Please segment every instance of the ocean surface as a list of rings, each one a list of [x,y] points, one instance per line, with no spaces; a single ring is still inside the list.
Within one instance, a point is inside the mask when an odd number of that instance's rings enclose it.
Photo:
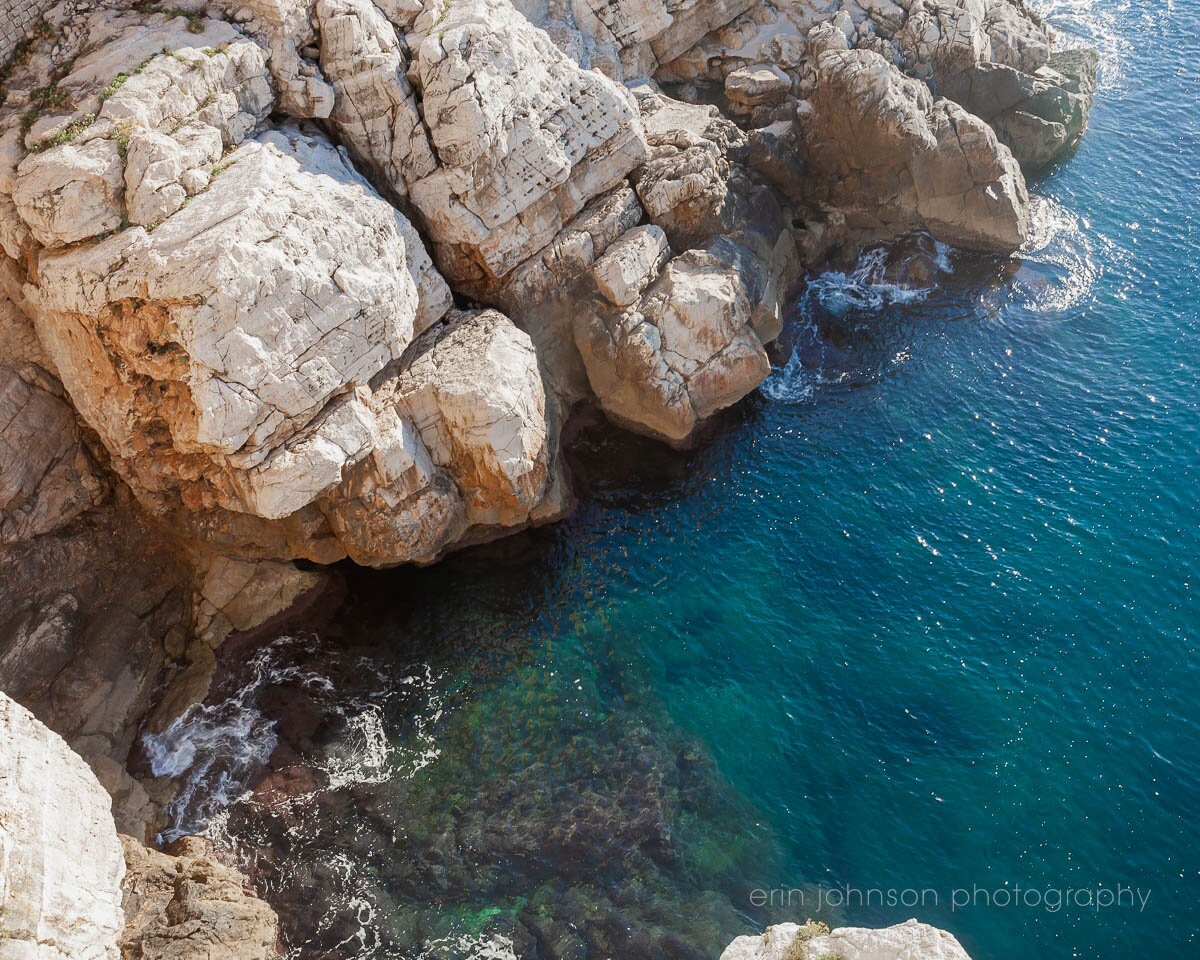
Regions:
[[[1040,4],[1063,37],[1103,52],[1102,85],[1084,141],[1071,161],[1034,184],[1036,235],[1020,257],[1006,264],[916,242],[811,280],[798,291],[772,376],[757,395],[718,419],[698,450],[679,455],[596,424],[583,428],[572,454],[581,505],[567,522],[455,557],[432,570],[348,573],[349,593],[337,611],[261,649],[229,652],[217,695],[147,747],[156,768],[186,784],[172,813],[176,829],[206,829],[233,843],[284,916],[293,957],[717,956],[726,941],[772,919],[816,917],[875,926],[915,917],[952,930],[976,960],[1200,957],[1200,5],[1192,0],[1078,0]],[[936,283],[905,287],[884,265],[922,256]]]

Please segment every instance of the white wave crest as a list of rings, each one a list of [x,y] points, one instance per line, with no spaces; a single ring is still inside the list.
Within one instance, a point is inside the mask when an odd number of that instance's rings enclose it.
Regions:
[[[844,317],[852,313],[877,314],[891,307],[924,302],[936,287],[932,285],[910,286],[886,280],[891,249],[882,245],[864,251],[851,272],[828,271],[808,281],[798,304],[798,335],[813,343],[820,338],[815,320],[818,309],[828,315]],[[818,386],[829,382],[820,366],[807,366],[797,349],[793,348],[782,365],[776,366],[760,390],[771,400],[790,403],[801,403],[813,399]],[[952,248],[940,242],[935,242],[932,264],[940,274],[953,274]]]
[[[1091,294],[1106,262],[1111,265],[1122,258],[1122,252],[1104,236],[1094,230],[1086,219],[1064,207],[1053,198],[1033,195],[1031,199],[1031,237],[1018,253],[1023,265],[1014,278],[1008,293],[1022,309],[1044,314],[1064,312],[1080,304]]]

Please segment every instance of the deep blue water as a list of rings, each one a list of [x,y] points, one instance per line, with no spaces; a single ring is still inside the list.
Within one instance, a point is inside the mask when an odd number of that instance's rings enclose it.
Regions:
[[[360,666],[390,658],[427,682],[423,714],[386,731],[392,761],[374,759],[380,778],[429,778],[464,749],[448,730],[467,716],[477,738],[491,724],[536,755],[540,741],[523,727],[531,714],[553,729],[585,729],[620,711],[648,710],[700,741],[752,813],[742,829],[772,849],[742,887],[826,889],[925,890],[923,906],[847,906],[841,919],[875,926],[915,916],[953,931],[976,959],[1197,957],[1200,899],[1200,279],[1200,5],[1188,0],[1051,2],[1052,23],[1103,50],[1103,81],[1086,138],[1072,160],[1035,185],[1037,236],[1019,262],[1006,266],[944,252],[938,286],[923,296],[836,274],[812,283],[795,306],[777,370],[760,395],[722,419],[700,450],[682,457],[600,431],[586,432],[576,459],[584,483],[580,510],[567,522],[510,548],[502,563],[455,560],[436,572],[377,575],[340,616],[368,623],[389,655],[366,652]],[[378,893],[349,860],[332,873],[350,894],[341,907],[376,922]],[[951,905],[955,890],[1019,888],[1063,905]],[[1119,890],[1137,888],[1134,905],[1089,908],[1071,891]],[[469,759],[476,771],[515,762],[483,751]],[[394,689],[364,693],[363,703],[390,702]],[[328,826],[320,850],[339,847]]]

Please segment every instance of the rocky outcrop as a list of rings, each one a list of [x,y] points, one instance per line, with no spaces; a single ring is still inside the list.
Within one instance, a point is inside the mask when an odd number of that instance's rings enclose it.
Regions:
[[[367,0],[318,0],[314,8],[316,22],[321,31],[320,64],[334,91],[334,104],[330,119],[342,142],[393,198],[401,201],[408,196],[409,184],[431,174],[437,164],[406,73],[410,63],[396,29],[377,5]]]
[[[1006,253],[1018,248],[1029,235],[1028,195],[1020,167],[987,124],[950,100],[935,100],[924,83],[904,76],[875,51],[847,48],[843,32],[829,22],[814,28],[809,44],[817,55],[816,87],[807,110],[800,114],[808,167],[822,185],[820,201],[841,211],[851,226],[891,235],[924,228],[950,244]]]
[[[409,185],[413,205],[422,215],[439,264],[451,282],[478,285],[500,278],[551,242],[564,225],[592,199],[619,184],[647,155],[635,105],[623,89],[597,73],[581,69],[505,0],[459,0],[427,4],[408,40],[415,53],[411,69],[421,92],[424,116],[438,164],[435,171]]]
[[[1026,172],[1034,172],[1064,157],[1079,139],[1094,89],[1095,58],[1090,51],[1054,50],[1051,32],[1039,16],[1021,0],[791,0],[785,3],[757,6],[704,37],[697,45],[658,69],[659,80],[725,86],[732,113],[749,112],[755,127],[772,122],[769,111],[746,99],[750,74],[770,89],[769,69],[788,78],[796,95],[805,100],[817,86],[818,52],[810,48],[808,35],[815,25],[835,24],[849,49],[875,52],[899,71],[928,84],[936,95],[956,102],[992,125],[1000,141],[1008,145]]]
[[[176,842],[170,855],[148,849],[131,837],[118,837],[110,810],[110,797],[86,763],[60,738],[9,697],[0,692],[0,856],[0,953],[6,957],[51,960],[261,960],[277,956],[278,920],[268,905],[245,891],[245,880],[235,869],[218,862],[210,843],[191,837]]]
[[[783,295],[799,266],[791,229],[782,205],[746,165],[746,137],[715,109],[676,102],[648,83],[633,89],[649,150],[649,157],[634,173],[630,181],[594,199],[541,253],[519,266],[497,287],[480,288],[476,295],[491,296],[529,329],[551,384],[567,400],[591,396],[616,423],[674,444],[688,443],[701,421],[752,392],[770,371],[763,345],[777,336]]]
[[[371,385],[373,406],[391,427],[387,441],[346,476],[341,486],[321,504],[355,561],[367,564],[400,560],[422,561],[438,555],[446,543],[454,543],[474,528],[478,537],[493,528],[513,527],[561,515],[568,501],[557,445],[558,414],[545,392],[531,340],[499,311],[456,313],[414,342],[401,363],[383,372]]]
[[[210,190],[151,233],[134,227],[99,243],[41,259],[37,327],[83,417],[97,430],[123,476],[146,506],[161,515],[229,512],[266,521],[282,520],[305,508],[372,449],[374,424],[355,388],[396,358],[411,339],[419,300],[396,211],[366,190],[333,149],[302,135],[270,134],[246,144],[226,160],[230,189]],[[299,541],[294,552],[315,554]]]
[[[1025,174],[1061,160],[1083,134],[1097,78],[1094,53],[1054,49],[1049,29],[1018,0],[582,0],[546,5],[505,0],[228,0],[176,9],[126,0],[61,0],[7,72],[0,125],[0,684],[68,739],[114,797],[117,825],[142,837],[153,832],[164,786],[136,781],[127,769],[135,730],[160,729],[209,689],[219,645],[231,634],[256,630],[323,581],[291,562],[431,563],[450,550],[561,516],[571,505],[560,440],[573,407],[590,402],[618,424],[678,446],[693,442],[705,420],[751,393],[770,371],[766,348],[779,335],[789,283],[831,255],[914,230],[972,249],[1010,254],[1029,237]],[[186,956],[204,924],[248,924],[254,944],[267,948],[266,919],[235,896],[236,882],[194,849],[176,864],[141,855],[143,956]],[[832,951],[858,949],[849,931]]]
[[[736,267],[707,251],[693,250],[670,261],[661,274],[633,306],[622,312],[598,310],[579,320],[576,337],[592,387],[605,411],[617,422],[672,442],[685,441],[703,419],[744,397],[770,373],[770,365],[760,340],[750,326],[750,300]]]
[[[810,922],[803,925],[784,923],[770,927],[760,936],[742,936],[734,940],[721,955],[721,960],[971,960],[951,933],[913,920],[882,929],[844,927],[831,930],[825,924]]]
[[[545,435],[537,477],[556,459],[558,423],[576,401],[593,398],[615,421],[673,443],[689,443],[701,421],[752,391],[769,369],[763,347],[777,335],[787,283],[836,239],[859,243],[915,229],[979,250],[1012,251],[1028,236],[1027,196],[1019,165],[995,131],[1032,164],[1054,157],[1081,129],[1093,83],[1086,56],[1061,55],[1054,72],[1045,26],[1008,0],[882,0],[753,8],[743,2],[579,4],[530,20],[507,0],[378,4],[368,0],[249,2],[220,20],[201,12],[186,17],[104,0],[99,10],[68,0],[52,16],[60,37],[19,65],[0,117],[0,232],[5,290],[34,317],[50,380],[100,440],[107,463],[150,516],[188,541],[246,561],[429,562],[454,546],[558,515],[566,498],[550,471],[537,495],[493,470],[482,482],[474,466],[508,462],[509,450],[478,445],[469,457],[451,455],[429,425],[493,403],[488,382],[434,384],[444,367],[426,364],[427,394],[457,408],[413,411],[403,380],[423,353],[412,345],[450,313],[452,292],[499,308],[530,336],[535,365],[519,369],[526,433]],[[76,429],[59,406],[60,429],[45,433],[45,452],[0,490],[30,532],[94,507],[106,472],[64,455]],[[748,133],[711,108],[680,102],[650,80],[628,89],[615,81],[634,68],[698,80],[719,76],[726,103]],[[53,387],[32,404],[33,368],[7,380],[27,417],[53,417]],[[900,71],[917,59],[960,102],[978,105],[993,126]],[[480,507],[480,490],[494,480],[509,489],[507,506]],[[324,118],[339,147],[320,130],[278,123],[280,115]],[[452,322],[448,343],[486,327]]]
[[[985,64],[972,73],[964,102],[978,116],[989,123],[1026,170],[1039,171],[1058,161],[1077,144],[1087,125],[1097,81],[1098,55],[1090,49],[1072,49],[1052,53],[1047,64],[1031,75],[1000,64]]]
[[[348,554],[380,564],[430,560],[469,534],[556,514],[530,502],[521,510],[440,509],[479,496],[475,477],[446,471],[425,478],[438,492],[424,497],[393,471],[396,450],[418,463],[429,458],[419,431],[371,388],[394,400],[395,365],[417,335],[435,325],[451,306],[450,293],[410,221],[376,192],[327,139],[295,127],[261,130],[266,113],[277,106],[263,49],[224,22],[196,18],[185,30],[156,16],[127,27],[107,48],[80,53],[59,83],[73,107],[85,104],[121,51],[153,38],[168,45],[103,90],[100,111],[67,142],[37,141],[12,169],[13,256],[27,265],[21,293],[33,313],[40,339],[82,418],[97,432],[114,468],[148,512],[179,532],[250,560],[302,557],[326,563]],[[396,200],[429,187],[435,164],[403,75],[394,27],[370,4],[322,2],[314,14],[328,44],[325,62],[336,98],[329,119]],[[624,132],[596,91],[633,110],[612,84],[578,70],[551,47],[550,69],[579,78],[579,124],[606,146],[618,134],[640,145],[640,132]],[[350,522],[368,485],[373,506],[391,502],[391,526],[422,533],[385,543]],[[521,374],[523,411],[545,408],[536,362]],[[443,126],[434,123],[432,137],[442,159],[455,155]],[[569,132],[560,146],[584,161],[589,148]],[[62,184],[80,193],[68,209],[56,203]],[[475,402],[487,405],[491,382],[474,380]],[[565,194],[546,194],[529,201],[565,207]],[[544,53],[545,38],[526,25],[527,41]],[[475,450],[483,459],[506,459],[508,450]],[[587,197],[587,176],[576,170],[574,185]],[[219,43],[198,50],[191,35]],[[546,433],[544,420],[526,427]],[[557,453],[543,452],[543,469]]]
[[[84,761],[70,751],[64,741],[37,721],[28,711],[0,692],[0,858],[0,951],[6,956],[44,960],[118,960],[117,938],[123,926],[121,882],[126,868],[109,809],[110,799]]]
[[[245,892],[245,878],[234,869],[220,862],[210,841],[187,836],[173,843],[169,854],[150,849],[130,837],[120,837],[127,867],[124,884],[124,929],[120,941],[121,960],[269,960],[278,956],[278,918],[265,902]]]

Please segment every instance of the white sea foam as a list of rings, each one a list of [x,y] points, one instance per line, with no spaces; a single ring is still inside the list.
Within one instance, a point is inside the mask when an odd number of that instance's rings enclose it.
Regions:
[[[814,395],[820,379],[819,371],[806,368],[798,352],[793,350],[784,366],[774,368],[771,374],[761,387],[762,393],[772,400],[790,403],[800,403],[810,400]]]
[[[393,774],[382,711],[378,703],[339,702],[334,684],[326,675],[294,664],[293,651],[314,641],[286,635],[256,652],[250,662],[248,679],[231,695],[218,702],[193,705],[160,733],[143,735],[142,741],[154,775],[171,777],[180,783],[176,796],[166,808],[169,826],[161,835],[165,842],[185,834],[217,834],[226,831],[228,808],[243,798],[251,780],[263,769],[278,744],[275,721],[265,718],[259,707],[259,698],[268,687],[286,684],[303,688],[309,695],[324,701],[328,711],[346,717],[344,732],[315,766],[326,775],[327,789],[337,789],[357,783],[381,782]],[[431,744],[423,738],[410,769],[430,762]]]
[[[1125,69],[1132,41],[1121,27],[1122,21],[1128,22],[1129,0],[1116,4],[1109,2],[1099,3],[1095,0],[1036,0],[1030,5],[1043,17],[1056,33],[1056,47],[1065,48],[1088,46],[1096,50],[1100,57],[1098,84],[1100,91],[1120,89],[1128,80]],[[1174,4],[1169,0],[1158,9],[1146,8],[1141,15],[1154,23],[1174,17]]]
[[[819,333],[816,321],[818,310],[835,317],[844,317],[852,313],[877,314],[891,307],[913,304],[926,300],[934,289],[933,285],[909,286],[885,280],[890,252],[888,247],[874,247],[864,252],[851,272],[828,271],[808,281],[797,307],[798,319],[796,332],[799,339],[819,344]],[[782,365],[775,367],[761,388],[766,397],[780,402],[799,403],[812,399],[818,386],[829,381],[820,363],[806,364],[799,351],[794,347]],[[940,242],[936,244],[932,263],[940,274],[953,274],[952,248]]]
[[[361,960],[395,960],[381,940],[372,876],[355,856],[338,852],[330,856],[330,834],[341,826],[327,822],[325,799],[335,792],[412,776],[441,756],[434,734],[444,711],[439,678],[428,666],[398,680],[382,673],[373,661],[355,661],[354,669],[378,674],[372,699],[357,698],[338,688],[328,676],[297,665],[297,653],[312,653],[315,639],[286,636],[258,651],[250,661],[246,681],[231,695],[215,703],[193,706],[161,733],[142,737],[154,774],[174,777],[180,784],[178,795],[167,809],[170,827],[162,834],[165,841],[184,834],[204,833],[248,863],[256,846],[269,841],[270,832],[286,822],[288,851],[275,850],[271,886],[276,890],[310,882],[311,863],[318,859],[329,870],[322,893],[323,911],[312,926],[319,936],[344,925],[347,916],[354,919],[351,932],[339,945]],[[317,756],[302,758],[313,773],[314,790],[283,796],[273,792],[257,797],[247,790],[278,744],[276,724],[259,709],[264,691],[276,685],[300,686],[331,718],[343,718]],[[443,944],[459,955],[491,960],[514,958],[510,941],[465,937]],[[387,734],[386,701],[403,695],[409,732],[402,747],[391,742]],[[312,944],[288,944],[288,960],[303,960]],[[236,829],[231,828],[232,813],[238,812]]]
[[[442,938],[430,942],[429,946],[414,960],[443,960],[448,956],[462,957],[466,960],[518,960],[512,939],[502,935],[495,934],[491,935],[469,936],[465,935]]]
[[[234,694],[219,702],[194,704],[160,733],[147,733],[141,738],[154,775],[170,777],[181,781],[178,792],[166,809],[169,825],[161,837],[167,841],[188,833],[204,833],[210,820],[243,793],[247,780],[268,761],[278,742],[274,722],[264,718],[257,707],[257,697],[262,688],[279,674],[273,663],[273,645],[258,652],[251,662],[250,678]]]
[[[1096,231],[1086,219],[1066,208],[1053,198],[1031,196],[1031,237],[1018,253],[1023,266],[1004,293],[1024,309],[1037,313],[1060,313],[1077,306],[1090,295],[1104,267],[1120,260],[1125,255],[1108,238]]]

